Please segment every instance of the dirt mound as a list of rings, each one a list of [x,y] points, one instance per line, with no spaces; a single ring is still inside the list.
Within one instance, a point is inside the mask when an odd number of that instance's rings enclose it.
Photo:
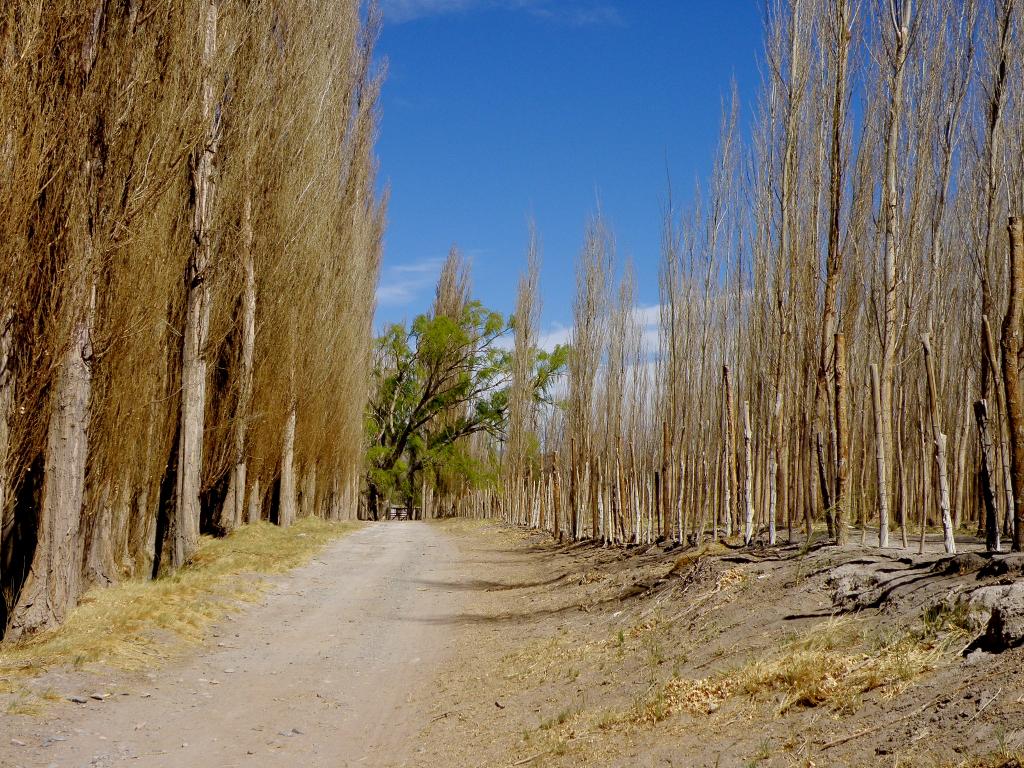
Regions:
[[[625,553],[595,546],[557,547],[539,535],[507,531],[498,542],[467,537],[462,544],[478,555],[483,570],[502,572],[502,591],[478,594],[471,608],[475,630],[460,646],[460,664],[447,671],[438,694],[436,720],[425,735],[422,765],[641,766],[811,765],[1008,766],[1024,735],[1016,726],[1019,690],[1024,687],[1024,650],[1015,639],[1024,612],[1013,612],[1024,589],[1012,583],[1019,558],[968,553],[951,558],[933,554],[922,557],[867,548],[793,545],[739,551],[721,546],[666,551],[658,546]],[[988,636],[984,648],[1006,648],[999,656],[980,648],[964,659],[963,648]],[[582,576],[551,581],[565,573]]]

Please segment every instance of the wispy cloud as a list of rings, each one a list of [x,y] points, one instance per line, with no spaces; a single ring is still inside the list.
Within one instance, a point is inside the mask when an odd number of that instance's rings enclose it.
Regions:
[[[444,260],[444,258],[428,258],[413,262],[384,267],[376,294],[377,306],[392,307],[406,305],[420,298],[435,285]]]
[[[656,304],[648,306],[636,306],[633,311],[634,319],[640,327],[641,335],[641,346],[645,358],[650,359],[656,357],[659,347],[659,335],[661,315],[661,306]]]
[[[572,328],[562,324],[554,323],[544,332],[538,337],[538,347],[548,352],[553,351],[556,346],[567,344],[571,341],[572,335]]]
[[[621,14],[615,6],[605,3],[580,4],[579,5],[565,4],[540,6],[530,9],[531,15],[558,23],[576,27],[595,26],[622,25],[623,21]]]
[[[543,20],[571,26],[584,26],[622,24],[622,17],[615,5],[609,0],[382,0],[381,7],[386,21],[395,25],[427,17],[456,13],[497,9],[524,12]]]
[[[383,0],[381,7],[386,21],[393,23],[401,23],[415,20],[424,17],[464,11],[480,4],[479,0]]]

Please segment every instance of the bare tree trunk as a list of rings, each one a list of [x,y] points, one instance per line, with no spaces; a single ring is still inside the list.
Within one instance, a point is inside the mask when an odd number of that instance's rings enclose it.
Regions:
[[[873,363],[870,367],[871,377],[873,406],[875,417],[876,445],[876,462],[878,478],[879,529],[879,547],[888,547],[889,519],[885,442],[878,366]]]
[[[89,405],[92,387],[91,356],[91,337],[95,311],[95,290],[80,282],[76,290],[85,295],[83,314],[74,325],[73,343],[69,344],[60,359],[53,391],[52,409],[47,434],[42,499],[39,511],[36,547],[27,577],[9,616],[5,639],[16,640],[26,635],[59,625],[76,605],[82,586],[82,566],[84,539],[81,530],[89,436]]]
[[[258,523],[262,518],[262,498],[260,478],[258,476],[253,483],[252,488],[249,494],[247,509],[247,524],[253,524]]]
[[[317,482],[317,467],[315,462],[306,468],[304,472],[300,502],[300,513],[301,517],[305,518],[317,516],[316,494]],[[409,509],[410,519],[414,519],[412,516],[413,512],[411,500]]]
[[[1002,497],[1006,512],[1006,521],[1012,520],[1015,507],[1012,480],[1010,441],[1006,425],[1006,420],[1002,417],[1008,412],[1003,377],[1000,371],[1000,357],[997,352],[993,334],[988,318],[983,315],[982,320],[983,365],[987,365],[994,387],[996,412],[990,415],[990,425],[994,419],[997,431],[998,445],[997,462],[991,465],[990,469],[993,473],[989,480],[994,481],[997,476],[1001,477],[1003,485]],[[988,374],[982,374],[983,381],[989,381]],[[996,493],[996,486],[993,481],[992,490]]]
[[[214,200],[214,168],[219,136],[219,119],[215,112],[213,68],[217,50],[218,0],[207,0],[202,61],[202,119],[205,132],[203,142],[192,158],[191,179],[193,200],[192,249],[186,271],[186,311],[183,338],[180,431],[176,485],[176,502],[170,528],[171,544],[171,564],[175,569],[185,564],[195,552],[199,543],[201,477],[207,379],[207,347],[211,307],[210,275],[212,267],[212,248],[211,231]]]
[[[768,479],[768,513],[769,545],[773,547],[775,536],[775,522],[776,508],[781,471],[773,449],[769,454],[767,475]]]
[[[104,486],[99,494],[99,502],[93,505],[96,510],[95,518],[92,522],[92,534],[88,543],[88,552],[86,556],[85,577],[88,583],[109,586],[116,582],[116,570],[114,564],[114,543],[111,533],[114,529],[114,515],[112,495],[109,486]]]
[[[880,395],[876,420],[877,438],[881,444],[879,471],[886,473],[880,479],[880,484],[888,495],[891,484],[888,466],[884,458],[893,456],[893,385],[899,336],[898,317],[900,302],[901,233],[898,164],[900,125],[903,116],[905,67],[910,41],[911,3],[889,0],[893,27],[893,45],[890,53],[890,98],[885,153],[884,181],[882,190],[885,231],[884,264],[884,308],[880,378]],[[879,508],[887,517],[882,527],[883,547],[888,545],[888,501],[887,497],[884,505]]]
[[[905,549],[909,547],[909,540],[907,514],[907,502],[908,494],[907,490],[908,480],[908,474],[906,468],[905,452],[901,450],[896,453],[895,463],[898,468],[897,508],[901,539],[901,546]],[[897,429],[897,442],[900,446],[904,444],[903,438],[906,420],[905,414],[901,412]],[[901,408],[905,405],[905,398],[903,398]]]
[[[562,510],[562,503],[559,473],[559,458],[557,452],[552,455],[552,522],[553,526],[552,533],[556,541],[561,542],[563,529],[561,516]]]
[[[925,550],[927,521],[928,519],[930,482],[928,477],[927,442],[925,434],[922,411],[924,406],[920,406],[918,417],[918,431],[921,454],[920,459],[920,498],[922,499],[921,508],[919,543],[918,554],[923,554]]]
[[[815,436],[817,464],[820,492],[825,509],[824,513],[829,537],[837,537],[833,504],[828,485],[824,442],[822,433],[818,431]]]
[[[954,528],[958,529],[964,524],[964,495],[967,460],[967,449],[969,438],[970,419],[965,415],[957,450],[957,466],[956,479],[953,493],[954,513]]]
[[[784,396],[780,388],[776,396],[775,408],[773,420],[776,432],[776,442],[774,452],[770,454],[768,475],[770,484],[770,494],[768,508],[769,545],[773,547],[776,543],[776,500],[786,508],[787,494],[787,478],[785,458],[788,453],[788,446],[784,424],[785,417],[784,402]]]
[[[231,487],[229,494],[234,507],[225,510],[225,519],[231,516],[231,527],[243,524],[245,520],[245,502],[247,487],[247,473],[246,446],[252,396],[256,324],[256,281],[253,251],[252,194],[246,194],[243,206],[241,229],[244,281],[241,306],[241,351],[239,369],[239,397],[234,426],[234,464],[230,481]]]
[[[836,496],[834,506],[834,515],[837,543],[841,545],[846,543],[847,535],[849,492],[849,410],[845,335],[837,333],[834,337],[835,369],[835,417],[837,441],[837,457]]]
[[[8,529],[11,516],[8,506],[14,507],[10,494],[11,477],[8,464],[10,460],[10,420],[14,399],[14,377],[11,369],[12,339],[11,325],[12,321],[11,313],[0,317],[0,547],[2,547],[4,535]]]
[[[297,488],[295,470],[294,449],[296,426],[296,408],[294,402],[290,409],[284,432],[281,463],[278,520],[279,526],[288,527],[296,521]]]
[[[129,548],[134,574],[138,576],[152,577],[157,544],[157,500],[159,496],[159,482],[146,480],[133,501],[132,527]]]
[[[660,481],[660,499],[659,512],[662,525],[661,535],[666,542],[671,539],[672,515],[672,485],[670,477],[672,461],[671,443],[669,433],[669,426],[667,421],[662,421],[662,455]]]
[[[838,353],[834,346],[837,322],[837,295],[842,272],[841,219],[846,163],[844,141],[844,133],[847,122],[847,70],[851,37],[851,25],[849,0],[834,0],[829,4],[835,59],[835,76],[832,95],[832,117],[829,168],[829,219],[826,276],[823,298],[821,341],[817,378],[815,415],[819,442],[827,420],[825,416],[829,390],[834,388],[838,393],[838,383],[832,381],[833,376],[837,375]],[[828,487],[826,477],[822,476],[820,480],[827,520],[832,528],[834,518],[837,542],[843,544],[846,536],[837,532],[845,522],[841,510],[830,511],[831,505],[826,495]],[[836,488],[836,506],[841,492]],[[837,465],[837,477],[840,471]]]
[[[744,429],[744,439],[745,491],[744,495],[745,509],[744,543],[749,546],[753,537],[754,506],[753,501],[753,482],[752,433],[750,419],[749,401],[744,401],[743,407]]]
[[[730,368],[723,365],[723,379],[725,399],[725,434],[724,459],[726,463],[726,469],[724,474],[725,488],[724,513],[725,537],[732,537],[733,505],[738,502],[738,489],[736,459],[736,429],[734,413],[734,399]]]
[[[1001,547],[1000,536],[994,492],[992,481],[993,457],[992,441],[989,426],[987,401],[983,399],[975,402],[974,407],[974,412],[978,430],[981,452],[981,465],[979,469],[982,496],[985,512],[986,549],[990,552],[999,552]]]
[[[1008,226],[1010,245],[1010,261],[1009,302],[1002,330],[1003,371],[1010,436],[1010,451],[1014,500],[1021,499],[1024,492],[1024,402],[1020,387],[1020,374],[1022,337],[1022,323],[1024,319],[1024,228],[1020,219],[1011,216]],[[1013,551],[1021,551],[1024,544],[1024,504],[1015,504],[1012,510],[1013,528]]]
[[[922,338],[924,350],[929,399],[930,415],[934,443],[940,513],[943,527],[945,551],[949,554],[955,554],[956,550],[951,511],[946,452],[947,444],[947,437],[940,429],[937,391],[935,377],[933,356],[931,348],[930,336],[926,333]]]

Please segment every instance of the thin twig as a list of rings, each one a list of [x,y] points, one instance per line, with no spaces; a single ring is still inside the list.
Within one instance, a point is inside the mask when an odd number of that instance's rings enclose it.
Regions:
[[[552,750],[546,750],[535,754],[531,756],[512,763],[512,766],[519,766],[527,764],[549,753]]]

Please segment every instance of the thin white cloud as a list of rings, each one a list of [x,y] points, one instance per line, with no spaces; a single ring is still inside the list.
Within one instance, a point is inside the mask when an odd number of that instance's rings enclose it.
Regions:
[[[543,350],[549,352],[553,351],[556,346],[567,344],[571,341],[572,333],[572,328],[555,322],[548,330],[541,334],[538,340],[538,347]]]
[[[660,305],[644,306],[637,305],[633,311],[633,315],[641,330],[641,342],[645,356],[657,353],[659,339]],[[572,339],[572,326],[561,323],[555,322],[540,334],[538,341],[538,347],[549,352],[559,345],[569,344]]]
[[[546,352],[552,352],[556,346],[568,344],[571,340],[572,328],[559,323],[553,323],[546,331],[542,331],[537,340],[537,347]],[[510,351],[514,349],[515,342],[514,333],[509,333],[499,339],[496,345],[498,348]]]
[[[381,7],[386,21],[393,24],[405,23],[428,17],[481,10],[498,9],[526,12],[538,18],[556,23],[574,26],[585,26],[621,24],[622,18],[617,8],[608,0],[382,0]]]
[[[609,4],[599,3],[592,5],[585,5],[565,7],[546,6],[530,9],[532,15],[558,23],[576,27],[618,25],[623,24],[623,19],[617,8]]]
[[[635,319],[638,324],[645,329],[651,326],[657,327],[660,323],[661,311],[661,305],[641,306],[634,307],[633,314]]]
[[[480,4],[480,0],[383,0],[381,7],[385,20],[392,23],[403,23],[425,17],[467,10]]]
[[[435,285],[443,263],[444,258],[428,258],[413,262],[385,267],[376,292],[377,306],[393,307],[406,305],[422,297],[425,292],[432,290]]]

